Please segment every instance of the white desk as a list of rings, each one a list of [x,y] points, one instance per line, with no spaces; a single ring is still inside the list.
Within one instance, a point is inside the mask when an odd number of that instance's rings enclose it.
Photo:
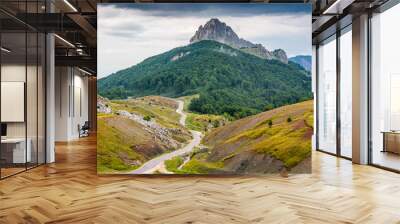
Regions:
[[[31,139],[27,138],[27,143],[26,152],[25,149],[25,138],[4,138],[6,139],[1,139],[1,144],[6,146],[7,147],[11,145],[15,145],[12,149],[13,153],[12,154],[12,163],[22,163],[31,162],[31,156],[32,158],[31,149],[31,143],[32,145]]]

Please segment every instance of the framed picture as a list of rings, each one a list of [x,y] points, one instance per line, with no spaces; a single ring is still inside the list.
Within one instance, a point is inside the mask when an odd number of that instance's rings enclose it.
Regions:
[[[248,3],[216,4],[150,4],[98,4],[98,126],[97,169],[99,174],[262,174],[286,172],[295,173],[311,173],[311,138],[313,134],[313,94],[311,88],[311,4],[252,4]]]

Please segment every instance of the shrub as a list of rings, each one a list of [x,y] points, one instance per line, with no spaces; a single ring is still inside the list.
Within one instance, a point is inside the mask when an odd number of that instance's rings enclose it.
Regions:
[[[147,115],[143,117],[143,120],[148,121],[152,120],[150,119],[152,118],[148,115]]]
[[[292,122],[292,118],[289,116],[287,119],[288,124],[289,123]]]
[[[273,124],[272,120],[268,120],[268,124],[269,128],[271,128]]]
[[[174,157],[169,160],[166,160],[164,163],[167,170],[171,172],[177,172],[179,167],[182,165],[184,161],[182,157],[178,156]]]
[[[220,124],[218,120],[214,120],[212,123],[212,124],[214,128],[218,128],[220,125]]]
[[[269,104],[264,107],[264,111],[268,111],[274,109],[274,105],[273,104]]]

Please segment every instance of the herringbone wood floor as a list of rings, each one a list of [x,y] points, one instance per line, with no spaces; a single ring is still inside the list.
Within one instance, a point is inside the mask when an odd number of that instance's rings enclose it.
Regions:
[[[313,175],[295,175],[284,178],[279,176],[257,177],[179,177],[156,178],[125,176],[106,176],[100,177],[96,175],[96,147],[94,138],[88,138],[81,141],[57,146],[57,163],[43,166],[19,175],[0,181],[0,223],[154,223],[211,223],[215,224],[230,223],[391,223],[400,223],[400,175],[366,166],[353,165],[348,161],[317,152],[313,154]]]

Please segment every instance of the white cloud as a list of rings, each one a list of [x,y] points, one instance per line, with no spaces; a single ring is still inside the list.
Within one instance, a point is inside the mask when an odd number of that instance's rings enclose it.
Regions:
[[[171,16],[165,17],[155,16],[147,11],[143,11],[132,8],[118,8],[108,5],[98,7],[98,73],[100,78],[117,71],[136,64],[151,56],[162,53],[176,47],[186,45],[200,25],[204,25],[210,18],[204,12],[199,15],[192,15],[175,17]],[[269,15],[258,15],[243,17],[237,17],[228,15],[218,16],[220,20],[228,24],[241,37],[255,43],[261,43],[269,49],[283,48],[289,55],[304,54],[309,54],[311,49],[311,15],[299,14],[301,15],[275,14]]]

